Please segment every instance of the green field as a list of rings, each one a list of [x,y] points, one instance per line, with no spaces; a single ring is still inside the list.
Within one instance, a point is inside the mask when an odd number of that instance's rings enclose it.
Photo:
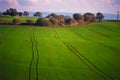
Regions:
[[[5,25],[0,25],[0,80],[120,80],[120,23],[114,22],[104,22],[100,23],[93,23],[88,25],[75,27],[45,27],[27,26],[13,25],[9,26]]]

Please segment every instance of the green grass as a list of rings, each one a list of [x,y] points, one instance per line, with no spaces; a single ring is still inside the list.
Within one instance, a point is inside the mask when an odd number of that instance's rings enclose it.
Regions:
[[[120,48],[120,23],[114,22],[104,22],[100,23],[95,23],[83,26],[73,27],[65,27],[51,28],[47,27],[25,26],[14,26],[0,25],[0,80],[37,80],[36,77],[40,80],[120,80]],[[36,70],[37,69],[38,73],[38,75],[36,71]],[[37,62],[37,58],[38,60],[38,65]],[[31,69],[30,66],[30,62],[31,64]],[[38,67],[36,68],[36,64]]]
[[[1,16],[0,19],[1,19],[0,23],[12,23],[13,19],[15,18],[19,19],[21,23],[26,23],[26,20],[33,20],[34,22],[38,19],[35,17],[24,17],[14,16],[16,17],[8,16]]]

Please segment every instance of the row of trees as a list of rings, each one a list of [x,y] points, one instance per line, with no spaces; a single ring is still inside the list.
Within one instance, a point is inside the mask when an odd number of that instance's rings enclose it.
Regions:
[[[22,12],[18,12],[17,9],[11,8],[9,9],[8,9],[4,12],[1,13],[1,15],[5,15],[14,16],[29,16],[29,12],[27,11]],[[39,12],[37,12],[32,16],[38,17],[42,17],[42,13],[38,11]]]
[[[61,15],[58,15],[54,13],[52,13],[47,16],[48,20],[45,20],[47,19],[42,17],[42,13],[41,12],[37,12],[32,16],[38,17],[37,21],[34,23],[32,22],[35,22],[31,20],[27,20],[27,24],[34,24],[42,26],[52,26],[50,25],[57,26],[62,26],[71,25],[71,26],[84,24],[89,23],[96,22],[97,21],[101,22],[101,21],[104,17],[102,13],[98,12],[96,15],[96,16],[92,13],[86,13],[83,15],[82,15],[78,13],[73,14],[73,17]],[[1,13],[4,15],[15,16],[29,16],[29,12],[27,11],[22,12],[24,13],[20,12],[17,12],[17,10],[12,8],[8,9],[7,8],[6,12]],[[16,19],[12,22],[14,23],[20,21]]]
[[[101,22],[101,21],[104,17],[102,13],[101,14],[100,12],[96,14],[96,16],[92,13],[86,13],[83,15],[82,15],[78,13],[73,14],[73,18],[69,16],[57,15],[53,13],[46,17],[50,18],[50,23],[51,21],[52,25],[58,26],[71,25],[71,26],[74,25],[84,24],[98,21]]]
[[[46,17],[49,19],[43,18],[39,18],[35,21],[31,20],[26,20],[26,23],[22,23],[22,24],[31,25],[46,26],[68,26],[66,25],[70,26],[74,26],[83,24],[90,23],[98,21],[100,21],[105,17],[101,14],[103,13],[97,13],[96,16],[96,18],[94,14],[90,13],[86,13],[83,15],[82,15],[78,13],[73,14],[73,18],[69,16],[57,15],[53,13],[48,16]],[[13,19],[13,23],[16,24],[21,24],[19,19]]]

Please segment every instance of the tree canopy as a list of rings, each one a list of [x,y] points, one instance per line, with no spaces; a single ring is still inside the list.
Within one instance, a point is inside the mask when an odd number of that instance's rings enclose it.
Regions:
[[[33,16],[37,17],[42,18],[42,13],[38,11],[39,12],[36,12]]]
[[[97,20],[100,22],[101,22],[101,21],[104,17],[102,13],[98,12],[96,15]]]
[[[25,16],[29,16],[29,12],[28,11],[24,11],[23,15]]]
[[[84,21],[89,22],[95,22],[96,20],[96,18],[94,14],[92,13],[86,13],[82,16],[84,16]]]
[[[78,22],[80,22],[81,18],[82,20],[82,15],[78,13],[74,13],[76,14],[73,14],[73,18]]]

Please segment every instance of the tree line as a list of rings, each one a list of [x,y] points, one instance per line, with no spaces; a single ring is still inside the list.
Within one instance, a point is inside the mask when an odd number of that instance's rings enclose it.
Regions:
[[[18,12],[17,9],[11,8],[9,10],[8,8],[5,12],[1,12],[0,14],[3,15],[16,16],[29,16],[29,12],[27,11],[22,12]],[[42,13],[38,11],[39,12],[37,12],[32,16],[38,17],[42,17]]]
[[[26,24],[33,24],[43,26],[68,26],[66,25],[70,26],[68,25],[72,26],[84,24],[95,22],[101,22],[104,17],[104,16],[103,14],[99,12],[95,15],[92,13],[86,13],[82,15],[79,13],[74,13],[72,18],[71,16],[58,15],[54,13],[49,14],[49,15],[44,18],[42,17],[42,13],[38,11],[33,15],[33,16],[38,18],[34,24],[34,21],[30,20],[28,20],[27,19]],[[29,12],[27,11],[22,12],[18,12],[17,9],[11,8],[9,9],[8,9],[4,12],[1,13],[1,15],[17,16],[29,16]],[[13,23],[17,23],[18,21],[20,24],[20,20],[16,19],[15,20],[14,18]],[[48,20],[45,19],[48,18]]]

